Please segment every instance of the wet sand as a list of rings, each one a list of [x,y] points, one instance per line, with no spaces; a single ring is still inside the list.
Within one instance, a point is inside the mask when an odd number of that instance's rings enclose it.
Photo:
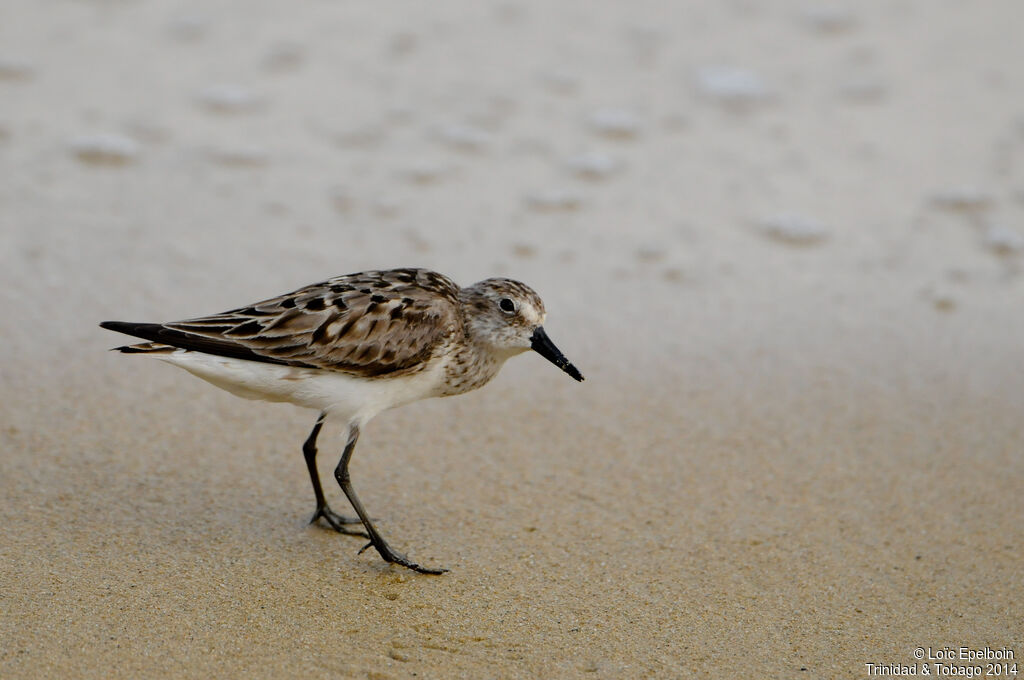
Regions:
[[[1011,1],[975,6],[917,1],[882,6],[710,3],[669,11],[660,3],[435,3],[382,10],[319,4],[300,6],[105,2],[13,5],[0,22],[0,333],[5,351],[0,367],[0,677],[867,677],[867,663],[915,665],[915,648],[987,647],[1024,654],[1022,601],[1024,342],[1024,98],[1016,82],[1023,11]],[[409,265],[436,268],[465,284],[497,274],[527,280],[546,299],[549,334],[588,378],[579,385],[535,355],[513,359],[494,382],[472,395],[415,404],[377,417],[364,433],[352,464],[353,483],[387,540],[416,560],[452,570],[433,578],[384,564],[357,539],[306,525],[314,504],[300,449],[316,414],[288,406],[243,401],[159,362],[106,352],[123,339],[96,326],[101,319],[167,320],[227,309],[347,271]],[[328,480],[343,443],[336,423],[321,435],[321,471]],[[348,510],[331,483],[332,505]]]

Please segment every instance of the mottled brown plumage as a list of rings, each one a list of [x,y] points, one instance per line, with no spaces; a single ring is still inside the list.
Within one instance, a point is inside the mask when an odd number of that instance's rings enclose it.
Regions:
[[[320,416],[303,448],[317,503],[313,521],[321,518],[337,531],[367,536],[383,559],[427,574],[444,571],[422,567],[391,548],[378,533],[350,484],[348,463],[362,427],[383,410],[425,398],[449,396],[479,388],[494,377],[508,358],[533,349],[580,382],[584,378],[551,342],[542,326],[546,314],[540,297],[526,285],[510,279],[492,278],[462,289],[446,276],[428,270],[412,268],[364,272],[340,276],[270,299],[214,315],[164,323],[103,322],[101,326],[151,341],[118,348],[121,352],[148,354],[179,366],[213,384],[245,398],[284,401],[320,410]],[[326,417],[342,417],[348,428],[347,444],[334,475],[360,518],[351,520],[333,512],[325,500],[316,466],[316,439]],[[362,523],[366,533],[345,528],[353,523]]]
[[[111,328],[152,340],[159,344],[237,358],[340,372],[358,377],[397,376],[420,370],[428,359],[447,344],[454,335],[463,333],[463,318],[459,308],[459,287],[449,278],[429,270],[413,268],[365,272],[341,276],[303,287],[287,294],[217,314],[161,324],[141,324]],[[140,345],[135,351],[159,351],[162,347]]]

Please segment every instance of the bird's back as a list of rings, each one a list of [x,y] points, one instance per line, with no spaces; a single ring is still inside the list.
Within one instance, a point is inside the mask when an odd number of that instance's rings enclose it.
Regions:
[[[166,323],[103,322],[102,327],[147,339],[150,343],[119,348],[127,352],[166,352],[170,347],[237,359],[336,372],[362,378],[408,375],[423,370],[425,363],[442,351],[451,338],[462,334],[462,316],[459,310],[458,287],[451,279],[430,270],[412,268],[364,272],[341,276],[304,287],[287,294],[217,314]]]

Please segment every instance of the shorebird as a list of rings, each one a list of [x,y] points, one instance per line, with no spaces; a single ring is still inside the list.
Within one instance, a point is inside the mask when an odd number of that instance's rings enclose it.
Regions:
[[[373,546],[384,560],[425,574],[441,574],[447,569],[423,567],[391,548],[374,526],[352,486],[348,466],[362,428],[381,411],[422,399],[457,395],[479,388],[491,380],[508,358],[533,349],[579,382],[585,379],[548,337],[542,325],[546,315],[543,301],[531,287],[509,278],[490,278],[463,289],[446,276],[425,269],[407,268],[341,275],[280,296],[210,316],[163,323],[102,322],[100,326],[149,341],[115,348],[124,353],[152,356],[182,368],[222,389],[244,398],[291,403],[320,411],[302,448],[317,503],[311,523],[321,519],[338,532],[363,536],[370,540],[359,552]],[[316,465],[317,437],[327,417],[342,421],[347,429],[346,445],[333,475],[359,517],[353,519],[332,511],[325,498]],[[365,532],[347,527],[361,524]]]

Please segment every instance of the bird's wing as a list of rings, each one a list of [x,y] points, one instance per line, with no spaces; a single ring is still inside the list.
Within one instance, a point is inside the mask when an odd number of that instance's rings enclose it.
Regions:
[[[159,324],[134,324],[122,322],[104,322],[104,327],[175,347],[243,359],[337,371],[365,377],[409,372],[429,358],[451,335],[463,332],[458,307],[458,286],[445,276],[424,269],[398,269],[341,276],[271,299],[215,315]]]

